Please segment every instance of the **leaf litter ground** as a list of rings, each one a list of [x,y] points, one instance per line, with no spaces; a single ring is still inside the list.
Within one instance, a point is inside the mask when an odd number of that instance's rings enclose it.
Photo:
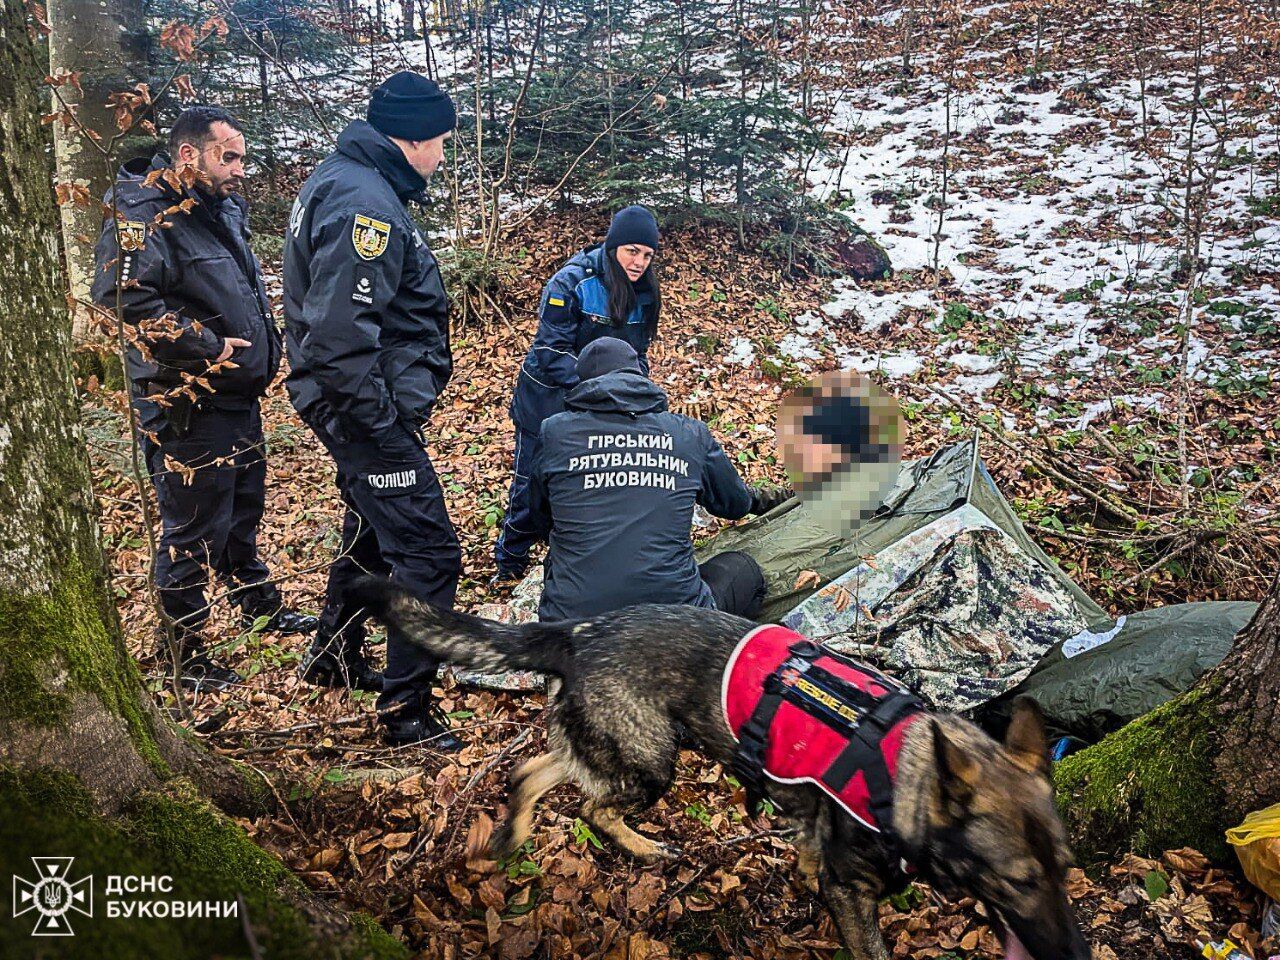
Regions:
[[[979,426],[987,435],[984,458],[1034,534],[1085,588],[1116,612],[1193,599],[1258,597],[1280,549],[1273,513],[1278,410],[1272,398],[1277,270],[1274,260],[1276,154],[1254,143],[1224,180],[1211,217],[1214,244],[1183,347],[1176,322],[1184,310],[1166,205],[1171,153],[1135,144],[1145,114],[1148,142],[1177,139],[1186,36],[1162,37],[1165,75],[1151,80],[1140,113],[1120,53],[1098,51],[1119,13],[1085,4],[1058,11],[1048,33],[1055,54],[1034,88],[1003,60],[1020,4],[984,7],[982,40],[966,49],[952,137],[949,197],[939,199],[939,147],[945,133],[937,83],[940,40],[921,42],[919,60],[936,65],[908,84],[874,45],[892,40],[894,17],[865,20],[845,71],[827,81],[840,95],[851,161],[812,178],[813,192],[842,199],[851,218],[881,238],[900,271],[876,285],[791,277],[713,228],[682,231],[664,249],[665,330],[652,355],[655,376],[681,408],[706,419],[749,480],[783,480],[772,444],[776,405],[784,390],[813,371],[844,365],[877,372],[908,404],[912,456]],[[459,756],[380,746],[369,695],[317,691],[296,680],[304,641],[239,633],[224,605],[216,603],[208,632],[247,681],[228,695],[199,697],[193,706],[210,746],[285,782],[281,814],[243,825],[322,893],[372,913],[425,956],[787,957],[840,955],[826,914],[793,880],[793,854],[773,822],[746,818],[741,795],[717,767],[686,753],[675,788],[638,826],[685,851],[669,866],[642,869],[598,842],[575,817],[572,790],[560,789],[545,801],[532,843],[496,873],[467,857],[492,826],[512,766],[542,749],[538,699],[443,687],[444,702],[468,744]],[[454,335],[456,375],[431,424],[431,449],[464,549],[463,606],[484,603],[514,447],[507,407],[517,368],[533,332],[539,286],[567,256],[603,231],[605,214],[558,214],[507,239],[523,262],[501,291],[505,317],[477,317]],[[1242,880],[1210,867],[1193,851],[1170,851],[1157,861],[1129,856],[1072,879],[1073,893],[1099,958],[1191,956],[1185,944],[1208,931],[1254,946],[1258,900]],[[331,466],[275,384],[265,406],[270,475],[260,548],[293,603],[318,610],[341,514]],[[124,394],[87,383],[86,415],[108,549],[127,638],[160,702],[172,702],[150,657],[155,620],[145,598],[146,552],[121,429]],[[944,904],[919,887],[882,905],[882,923],[895,957],[997,956],[1000,949],[973,904]],[[934,218],[941,204],[946,214],[934,270]],[[1186,420],[1186,455],[1177,452],[1178,419]],[[1185,351],[1188,378],[1170,377]]]

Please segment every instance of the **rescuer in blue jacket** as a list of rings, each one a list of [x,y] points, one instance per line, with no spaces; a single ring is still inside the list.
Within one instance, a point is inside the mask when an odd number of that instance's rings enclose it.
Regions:
[[[660,244],[659,226],[652,212],[639,205],[624,208],[614,215],[604,243],[578,253],[554,275],[542,292],[537,333],[519,373],[510,412],[516,428],[515,466],[502,532],[496,547],[497,583],[517,580],[523,575],[534,539],[529,510],[529,466],[538,450],[540,430],[545,419],[565,410],[565,395],[578,384],[577,357],[590,342],[606,335],[629,343],[637,353],[642,371],[648,373],[647,351],[656,335],[661,305],[659,284],[653,261]]]

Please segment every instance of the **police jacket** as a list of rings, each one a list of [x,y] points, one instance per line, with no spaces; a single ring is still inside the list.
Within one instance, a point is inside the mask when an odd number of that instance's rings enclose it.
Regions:
[[[320,164],[305,183],[295,203],[285,239],[283,274],[287,348],[291,371],[286,382],[292,402],[304,420],[324,426],[334,437],[382,436],[399,422],[416,431],[425,421],[452,372],[447,299],[435,257],[408,213],[408,200],[422,201],[426,181],[413,170],[399,148],[364,120],[350,123],[339,137],[337,150]]]
[[[580,383],[566,398],[567,410],[545,421],[541,447],[533,462],[531,486],[532,516],[539,537],[550,533],[539,616],[544,620],[586,617],[640,603],[686,604],[713,607],[711,591],[700,578],[690,537],[694,506],[699,503],[716,516],[738,520],[750,511],[753,497],[704,423],[667,411],[667,400],[660,388],[640,373],[619,371]]]
[[[258,262],[250,248],[246,201],[237,195],[218,200],[193,189],[179,192],[160,178],[151,187],[144,184],[149,173],[171,167],[169,156],[159,152],[153,159],[139,158],[123,165],[104,203],[110,208],[114,192],[122,251],[117,247],[117,231],[108,215],[95,252],[96,268],[91,294],[95,303],[114,312],[118,291],[123,322],[134,325],[169,315],[170,322],[156,325],[155,334],[145,340],[147,356],[134,346],[127,347],[126,366],[137,395],[156,392],[183,383],[182,373],[202,375],[223,350],[225,337],[245,339],[252,346],[236,349],[230,358],[234,365],[208,377],[213,396],[205,402],[229,409],[246,409],[262,396],[277,371],[281,354],[280,335],[272,317]],[[185,200],[192,201],[189,212],[164,212]],[[169,226],[156,227],[157,218]]]
[[[648,290],[637,291],[637,305],[625,324],[614,325],[609,312],[608,290],[604,278],[604,247],[598,245],[577,254],[551,278],[542,294],[539,312],[539,325],[532,345],[520,370],[511,408],[512,418],[520,428],[536,434],[545,419],[564,410],[566,393],[577,385],[576,363],[579,352],[592,341],[605,335],[625,340],[635,348],[644,371],[648,373],[647,351],[651,341],[653,298]]]

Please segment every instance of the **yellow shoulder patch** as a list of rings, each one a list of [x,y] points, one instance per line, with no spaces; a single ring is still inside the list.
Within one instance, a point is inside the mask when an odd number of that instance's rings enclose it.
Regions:
[[[146,226],[145,222],[123,220],[118,223],[120,249],[125,252],[139,251],[145,246]]]
[[[552,306],[561,307],[565,306],[565,302],[562,298],[554,297],[549,297],[548,304]]]
[[[391,228],[389,224],[363,215],[356,215],[352,226],[352,244],[357,253],[363,260],[373,260],[382,254],[387,248]]]

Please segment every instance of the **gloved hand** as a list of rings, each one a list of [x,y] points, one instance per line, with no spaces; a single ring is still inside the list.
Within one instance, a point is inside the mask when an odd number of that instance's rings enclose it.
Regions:
[[[789,487],[772,485],[760,488],[751,489],[752,503],[749,513],[756,515],[764,514],[787,501],[795,494]]]

